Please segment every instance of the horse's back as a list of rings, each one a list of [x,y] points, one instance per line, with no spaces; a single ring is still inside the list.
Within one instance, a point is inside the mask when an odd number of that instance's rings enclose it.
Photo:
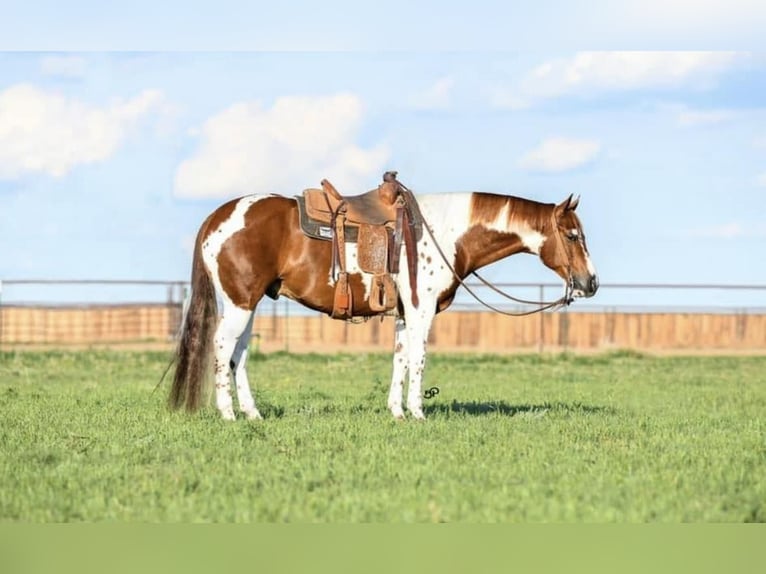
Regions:
[[[295,199],[277,195],[252,194],[233,199],[216,208],[207,218],[200,227],[199,234],[199,239],[202,244],[211,243],[216,235],[220,236],[218,243],[222,245],[230,238],[236,234],[251,228],[259,228],[268,221],[283,220],[296,210],[296,204]]]

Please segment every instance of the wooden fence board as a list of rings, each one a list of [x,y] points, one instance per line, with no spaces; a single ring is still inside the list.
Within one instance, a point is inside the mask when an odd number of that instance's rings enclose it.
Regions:
[[[562,312],[522,317],[510,317],[488,312],[447,312],[437,316],[429,338],[431,348],[502,352],[513,350],[534,350],[538,348],[580,350],[621,348],[656,350],[670,349],[683,350],[705,349],[766,350],[766,315],[737,313],[632,313],[610,312]],[[1,307],[0,312],[0,344],[48,344],[52,345],[142,342],[171,342],[181,313],[178,307],[161,305],[129,305],[92,307]],[[323,315],[272,315],[256,315],[253,330],[257,337],[257,344],[269,349],[284,348],[294,351],[332,349],[392,349],[394,322],[390,317],[353,324],[333,320]]]

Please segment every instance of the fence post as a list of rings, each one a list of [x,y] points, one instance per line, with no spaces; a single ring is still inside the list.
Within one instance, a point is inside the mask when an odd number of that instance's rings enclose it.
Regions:
[[[736,316],[736,338],[737,342],[742,342],[745,338],[746,333],[747,329],[747,308],[742,308],[737,311]]]
[[[285,347],[285,351],[289,353],[289,326],[288,328],[289,322],[289,301],[285,298],[285,312],[284,327]]]
[[[173,283],[168,283],[167,288],[167,300],[166,304],[167,314],[167,322],[166,337],[171,340],[172,340],[174,333],[173,325],[176,323],[176,319],[174,305],[174,287]]]
[[[569,346],[569,327],[568,306],[564,306],[559,315],[559,344],[564,353],[568,352]]]
[[[544,338],[545,334],[544,325],[544,311],[539,312],[539,339],[538,352],[542,354],[544,347]],[[539,301],[544,301],[544,284],[539,284]]]

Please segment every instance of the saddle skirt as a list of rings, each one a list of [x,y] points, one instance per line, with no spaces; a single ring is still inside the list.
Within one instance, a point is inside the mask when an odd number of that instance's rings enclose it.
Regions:
[[[388,313],[395,310],[398,299],[397,290],[392,275],[399,272],[399,262],[402,244],[406,246],[411,286],[416,284],[416,260],[414,246],[419,225],[411,214],[411,207],[400,193],[402,187],[396,179],[396,172],[387,172],[384,176],[384,182],[377,188],[356,196],[343,197],[328,180],[322,180],[322,189],[305,189],[302,195],[296,197],[301,229],[308,237],[333,242],[332,274],[336,281],[335,302],[331,317],[349,320],[353,318],[354,307],[345,260],[345,243],[357,243],[357,262],[361,271],[373,275],[372,288],[367,301],[369,308],[378,314]],[[417,307],[417,296],[413,288],[413,302]],[[415,203],[414,197],[409,193],[410,202]]]
[[[362,271],[373,274],[393,273],[398,272],[398,253],[394,254],[394,249],[402,245],[394,245],[396,216],[393,221],[387,221],[383,224],[363,223],[352,223],[347,219],[344,223],[344,243],[357,243],[357,261]],[[326,217],[326,211],[320,210],[317,218],[317,212],[311,209],[305,195],[295,197],[298,206],[300,225],[304,234],[311,238],[329,241],[337,240],[337,234],[331,222],[332,217]],[[323,193],[322,190],[306,190],[313,192]]]

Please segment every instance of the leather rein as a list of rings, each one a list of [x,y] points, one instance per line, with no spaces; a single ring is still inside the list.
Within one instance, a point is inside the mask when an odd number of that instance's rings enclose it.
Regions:
[[[563,245],[563,241],[560,236],[555,218],[555,209],[552,213],[551,218],[553,229],[557,239],[557,250],[565,252],[567,259],[568,280],[566,284],[564,295],[555,301],[533,301],[515,297],[501,290],[474,271],[471,272],[480,282],[505,298],[518,303],[538,306],[538,308],[529,311],[515,312],[503,310],[491,304],[479,297],[476,293],[459,275],[443,251],[435,237],[430,225],[425,219],[416,204],[417,216],[423,224],[444,263],[461,286],[478,302],[492,311],[509,316],[525,316],[530,315],[551,309],[555,310],[568,305],[573,301],[572,293],[573,289],[573,283],[571,267],[571,261]],[[397,181],[403,190],[412,196],[412,192],[405,186]]]

